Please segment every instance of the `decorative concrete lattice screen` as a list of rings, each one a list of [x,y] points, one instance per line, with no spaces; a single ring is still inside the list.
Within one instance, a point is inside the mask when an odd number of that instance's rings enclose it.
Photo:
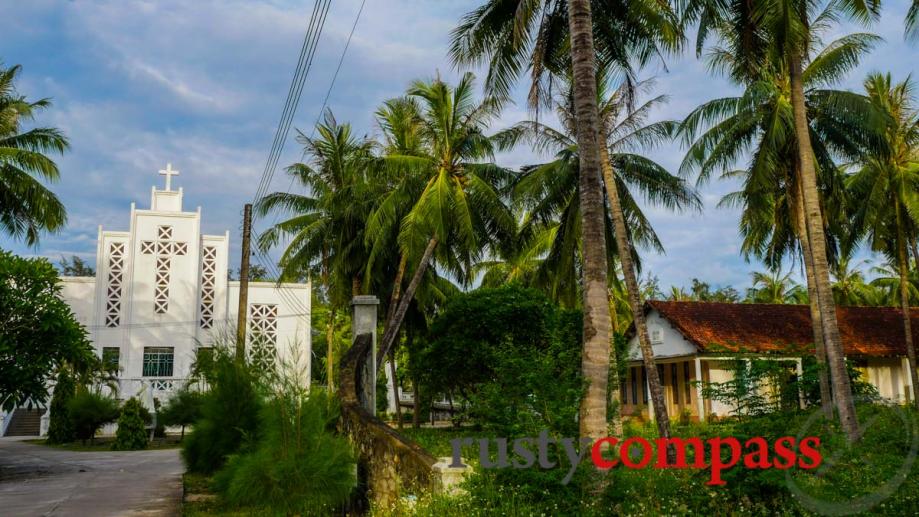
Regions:
[[[106,309],[106,327],[111,328],[117,328],[120,323],[121,303],[124,275],[124,267],[125,243],[111,243],[109,248],[108,281]]]
[[[156,256],[156,275],[154,301],[156,313],[163,314],[168,311],[169,301],[169,289],[171,260],[173,256],[184,256],[187,252],[187,243],[172,241],[172,226],[159,226],[157,232],[158,241],[141,241],[141,253]]]
[[[273,368],[276,360],[277,322],[277,305],[271,304],[250,304],[248,346],[250,363],[263,368]]]
[[[203,251],[202,272],[201,302],[200,309],[200,325],[202,329],[210,329],[213,324],[214,303],[215,299],[216,269],[217,248],[212,246],[206,246]]]

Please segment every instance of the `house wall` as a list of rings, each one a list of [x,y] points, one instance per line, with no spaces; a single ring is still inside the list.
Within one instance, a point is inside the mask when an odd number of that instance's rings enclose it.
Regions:
[[[856,368],[862,373],[863,379],[869,382],[878,389],[880,396],[887,401],[906,403],[906,395],[908,388],[907,382],[900,358],[867,358]]]

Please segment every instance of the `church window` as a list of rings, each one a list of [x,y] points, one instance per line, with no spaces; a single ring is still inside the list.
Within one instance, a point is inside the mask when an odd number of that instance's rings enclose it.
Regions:
[[[111,328],[116,328],[120,325],[121,304],[124,268],[125,247],[125,243],[111,243],[109,249],[108,280],[106,310],[106,327]]]
[[[210,329],[213,324],[213,320],[215,300],[217,248],[213,246],[206,246],[203,248],[202,271],[202,275],[200,315],[200,325],[202,329]]]
[[[141,241],[141,254],[154,255],[155,259],[155,282],[154,309],[157,314],[163,314],[168,313],[170,273],[172,257],[186,255],[188,251],[187,243],[172,241],[173,231],[172,226],[158,226],[157,231],[157,241]]]
[[[276,356],[277,326],[277,305],[271,304],[251,304],[249,317],[250,327],[248,340],[249,344],[249,358],[251,363],[263,368],[274,367]]]
[[[143,352],[143,377],[170,377],[173,375],[174,351],[174,347],[144,347]]]
[[[104,368],[108,371],[118,371],[120,364],[120,351],[119,347],[102,347],[102,360]]]

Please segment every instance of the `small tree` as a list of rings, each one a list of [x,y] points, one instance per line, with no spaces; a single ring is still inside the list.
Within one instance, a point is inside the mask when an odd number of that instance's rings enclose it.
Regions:
[[[80,389],[70,401],[67,407],[77,437],[85,444],[87,439],[93,444],[95,435],[102,426],[116,420],[119,415],[118,403],[114,398],[103,395],[96,390]]]
[[[123,406],[120,417],[118,419],[118,428],[116,432],[116,439],[113,445],[113,450],[138,450],[145,449],[148,444],[148,438],[145,426],[145,415],[150,415],[136,398],[132,397]]]
[[[76,320],[68,304],[61,298],[59,278],[53,266],[46,259],[25,259],[0,250],[0,359],[0,406],[8,410],[28,400],[45,401],[48,395],[48,376],[65,362],[80,370],[95,357],[86,335],[86,331]]]
[[[69,443],[76,439],[75,430],[70,415],[68,406],[75,394],[75,384],[67,368],[62,368],[58,376],[50,406],[50,420],[47,441],[53,444]]]
[[[173,397],[169,401],[159,413],[159,418],[162,423],[167,426],[181,426],[181,435],[180,440],[184,439],[185,427],[194,423],[201,415],[201,408],[203,396],[200,392],[188,390],[187,388],[180,391]]]

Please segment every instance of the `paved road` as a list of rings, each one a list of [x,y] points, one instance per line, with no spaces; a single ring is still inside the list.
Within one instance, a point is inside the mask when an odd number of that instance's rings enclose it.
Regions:
[[[182,490],[181,477],[184,469],[177,450],[136,451],[132,452],[72,452],[0,438],[0,515],[7,516],[168,516],[180,514]]]

